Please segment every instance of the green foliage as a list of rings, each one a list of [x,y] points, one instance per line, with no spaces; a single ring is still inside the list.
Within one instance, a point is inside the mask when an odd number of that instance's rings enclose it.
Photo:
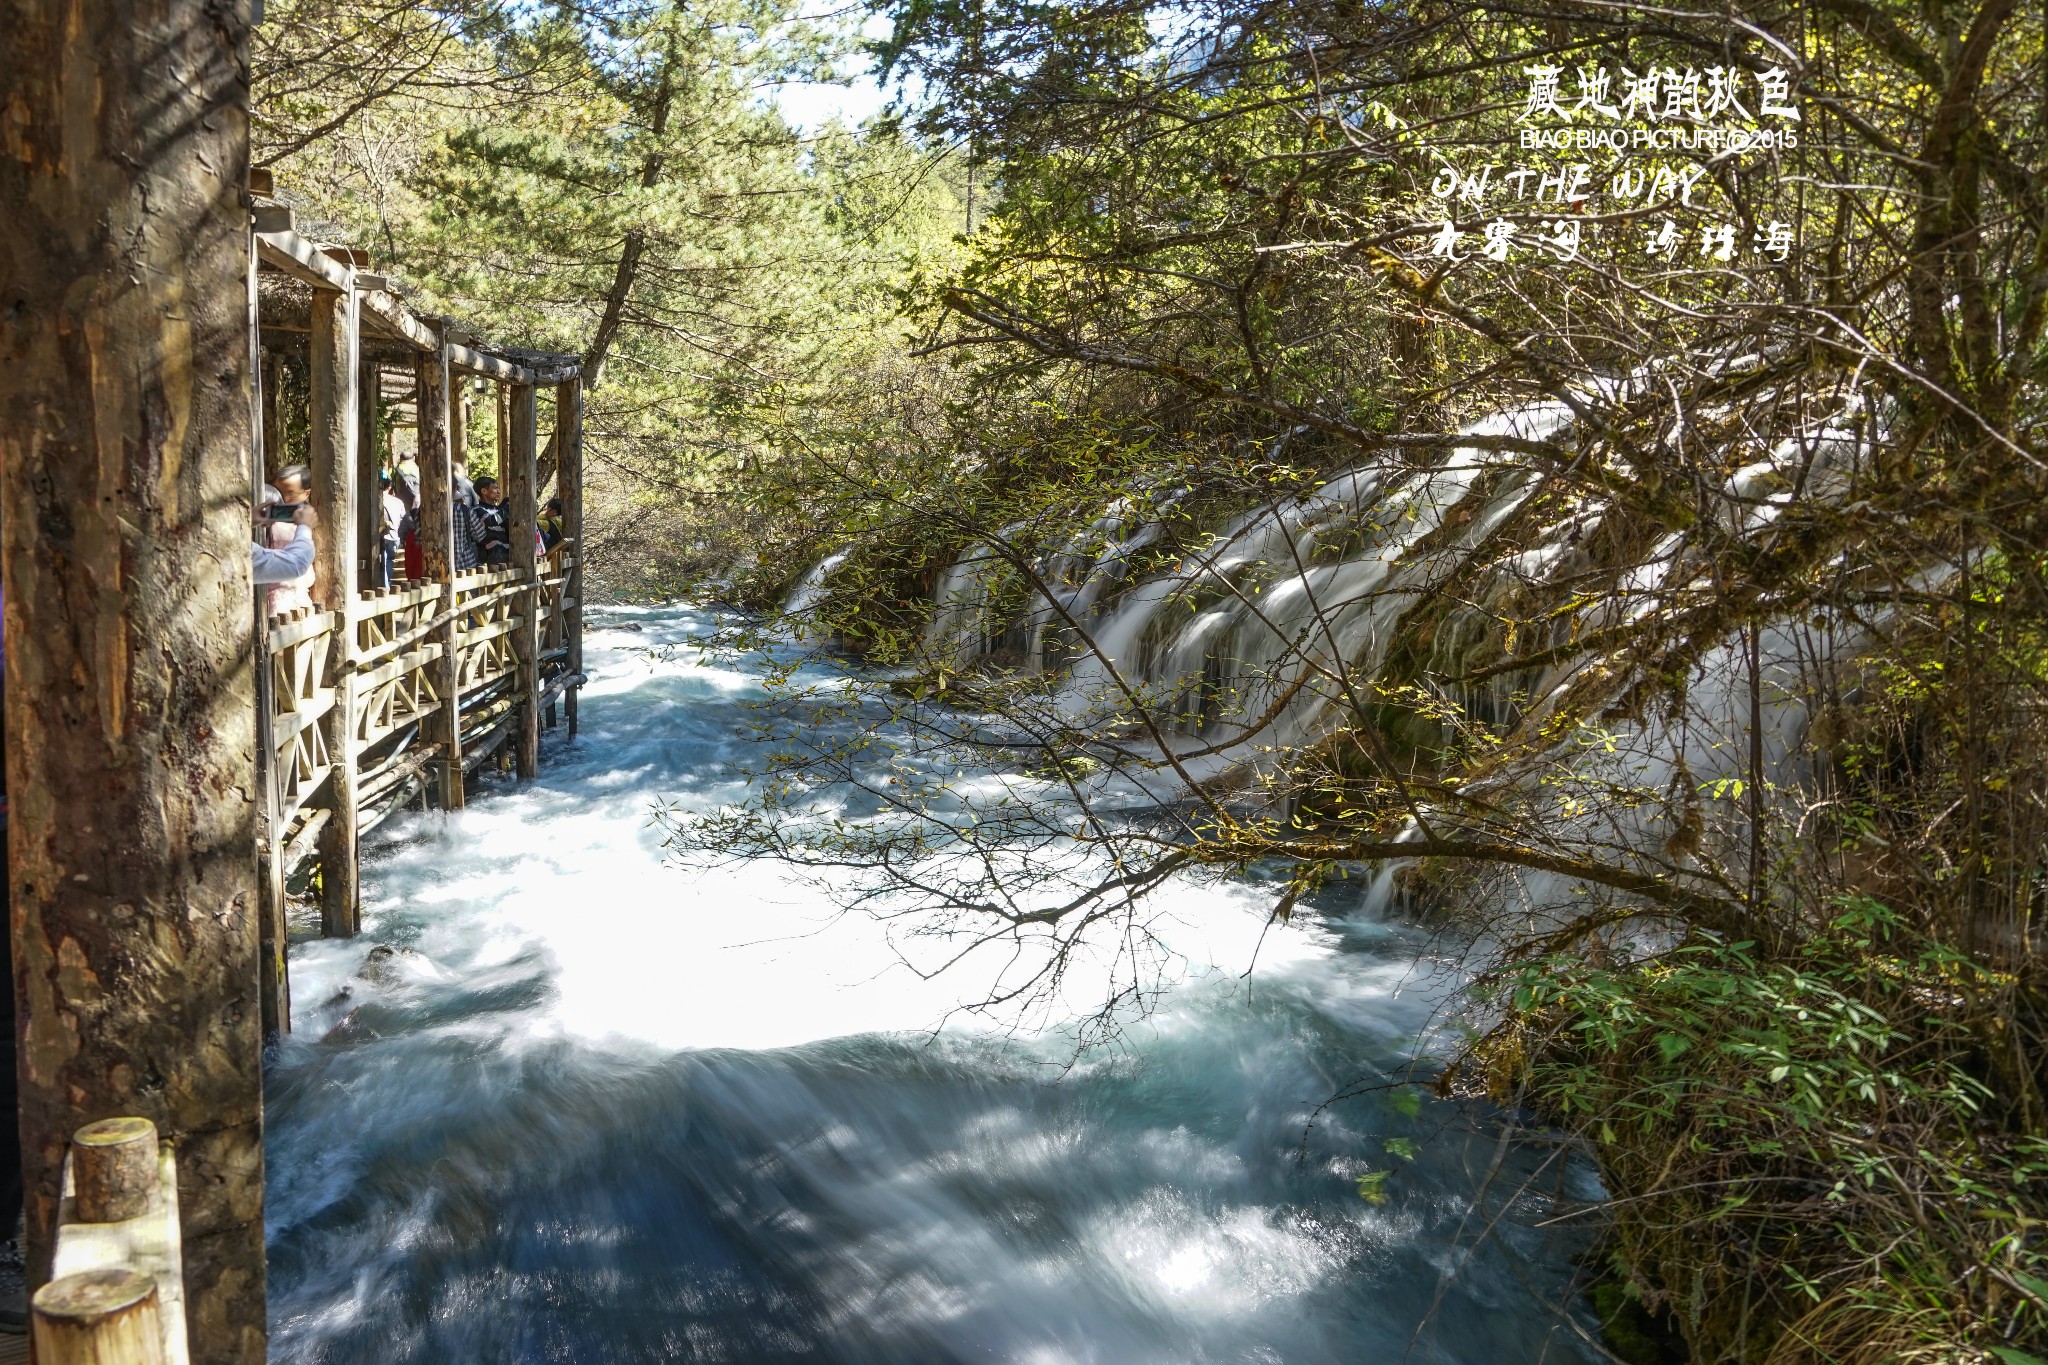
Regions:
[[[258,35],[256,101],[280,139],[271,156],[279,185],[306,218],[329,220],[333,236],[368,246],[423,312],[445,312],[494,341],[583,355],[596,586],[616,592],[676,591],[707,570],[727,571],[750,554],[787,577],[774,469],[825,431],[859,431],[865,404],[886,397],[901,345],[901,290],[912,272],[946,256],[960,217],[946,176],[931,174],[934,155],[886,123],[800,135],[760,93],[780,80],[819,76],[847,46],[847,36],[777,0],[489,8],[456,25],[432,6],[365,1],[311,12],[281,0]],[[340,70],[314,43],[321,25],[364,34],[394,26],[410,39],[356,50],[372,67]],[[471,454],[488,465],[496,417],[485,403],[469,424]],[[332,107],[333,129],[307,139],[324,121],[301,98]]]
[[[1867,899],[1847,901],[1822,933],[1777,953],[1703,934],[1648,957],[1545,956],[1500,973],[1486,984],[1514,1022],[1483,1041],[1477,1055],[1498,1094],[1534,1099],[1561,1124],[1588,1137],[1613,1182],[1631,1193],[1616,1215],[1616,1238],[1654,1303],[1691,1325],[1690,1339],[1711,1358],[1785,1333],[1853,1359],[1948,1359],[1941,1349],[2048,1344],[2048,1300],[2028,1288],[2048,1267],[2038,1236],[2037,1191],[2048,1174],[2048,1138],[2007,1131],[1985,1037],[2012,982],[1942,943],[1911,934],[1892,910]]]

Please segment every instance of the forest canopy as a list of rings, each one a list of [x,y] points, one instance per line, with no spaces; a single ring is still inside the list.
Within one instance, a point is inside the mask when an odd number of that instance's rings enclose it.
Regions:
[[[805,133],[785,122],[772,96],[783,82],[827,78],[850,54],[844,23],[803,19],[788,5],[639,3],[536,7],[481,0],[318,5],[281,0],[256,30],[254,156],[314,233],[370,249],[424,311],[445,311],[503,342],[583,356],[594,489],[593,570],[617,592],[649,592],[746,553],[729,489],[782,440],[782,430],[845,389],[844,376],[891,365],[900,282],[918,261],[948,257],[963,217],[948,152],[882,126],[859,132],[838,122]]]

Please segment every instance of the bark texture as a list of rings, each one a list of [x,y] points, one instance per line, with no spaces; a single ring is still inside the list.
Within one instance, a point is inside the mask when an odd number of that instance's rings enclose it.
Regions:
[[[48,1278],[61,1159],[72,1132],[87,1122],[125,1113],[150,1118],[177,1146],[194,1360],[255,1365],[264,1359],[263,1169],[255,858],[249,492],[252,431],[246,310],[247,12],[237,0],[0,0],[0,197],[9,221],[0,246],[0,515],[4,520],[7,758],[15,979],[31,1285]]]
[[[434,638],[443,650],[434,679],[442,704],[431,736],[445,748],[439,772],[439,792],[442,809],[461,809],[465,803],[460,727],[458,623],[453,616],[452,452],[460,445],[458,430],[462,419],[462,396],[453,390],[445,347],[416,361],[420,493],[417,535],[427,578],[444,586],[443,607],[451,613]]]

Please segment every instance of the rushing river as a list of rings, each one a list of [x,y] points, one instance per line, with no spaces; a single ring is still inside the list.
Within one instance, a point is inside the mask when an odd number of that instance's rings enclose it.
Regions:
[[[688,874],[665,865],[650,810],[661,797],[700,807],[731,800],[755,671],[702,665],[683,642],[708,619],[682,609],[605,612],[595,624],[579,740],[549,736],[538,783],[488,788],[465,813],[400,816],[373,836],[361,940],[299,943],[293,951],[294,1025],[267,1078],[272,1358],[292,1363],[851,1362],[1151,1365],[1413,1361],[1501,1365],[1594,1359],[1561,1309],[1578,1244],[1540,1227],[1562,1178],[1447,1103],[1406,1115],[1380,1091],[1309,1116],[1331,1093],[1402,1065],[1436,998],[1411,934],[1335,902],[1259,939],[1267,900],[1249,889],[1181,887],[1172,910],[1187,976],[1117,1049],[1074,1058],[1069,1038],[936,1023],[976,988],[969,974],[927,983],[901,968],[881,931],[771,866]],[[1391,1165],[1382,1202],[1361,1198],[1355,1177]],[[1386,1140],[1419,1144],[1414,1161],[1391,1160]],[[1510,1190],[1540,1184],[1502,1216]]]

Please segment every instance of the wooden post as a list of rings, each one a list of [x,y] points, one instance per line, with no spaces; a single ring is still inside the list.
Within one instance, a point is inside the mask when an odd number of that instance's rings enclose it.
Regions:
[[[585,545],[583,535],[583,399],[580,379],[572,379],[557,385],[557,435],[558,469],[556,482],[563,509],[563,535],[571,540],[571,569],[562,590],[568,602],[565,618],[567,656],[566,669],[572,680],[562,693],[568,738],[574,739],[578,725],[578,685],[573,679],[580,677],[583,667],[582,632]]]
[[[359,423],[357,371],[360,353],[359,308],[354,287],[342,291],[314,290],[310,350],[312,502],[322,521],[316,535],[314,595],[323,608],[337,614],[326,682],[333,688],[333,705],[320,722],[329,760],[328,805],[331,815],[319,834],[323,933],[330,937],[352,937],[359,929],[359,887],[354,730],[354,669],[359,551],[356,530]]]
[[[71,1275],[42,1287],[33,1299],[35,1356],[41,1365],[164,1365],[158,1291],[154,1278],[128,1269],[103,1269]]]
[[[5,719],[14,977],[30,1286],[50,1280],[63,1160],[75,1128],[112,1113],[141,1113],[174,1139],[186,1170],[185,1253],[198,1357],[212,1365],[261,1365],[265,1357],[262,1101],[255,831],[250,472],[252,430],[247,318],[248,6],[244,0],[8,0],[0,15],[6,153],[0,156],[0,279],[7,283],[0,399],[0,544],[5,576]],[[56,1319],[125,1312],[126,1289],[91,1303],[53,1292],[45,1304]]]
[[[441,612],[451,613],[454,604],[452,506],[452,442],[461,414],[461,395],[451,387],[446,345],[417,361],[420,489],[419,536],[425,577],[442,586]],[[441,703],[432,738],[444,748],[439,775],[439,796],[442,809],[461,809],[465,803],[459,708],[459,623],[451,617],[436,636],[443,651],[434,675]]]
[[[261,835],[258,846],[258,907],[260,948],[259,991],[265,1045],[290,1029],[286,893],[274,727],[275,701],[269,655],[264,588],[256,588],[252,604],[254,627],[254,686],[257,729],[256,774]],[[257,256],[253,235],[249,241],[246,279],[250,354],[256,380],[252,387],[255,406],[250,467],[251,505],[259,505],[260,492],[282,439],[278,394],[278,356],[261,346]]]
[[[261,415],[260,428],[261,440],[257,472],[259,482],[266,481],[273,467],[285,463],[284,418],[282,402],[282,355],[278,352],[261,348],[260,371],[261,375],[260,398]],[[252,335],[259,334],[252,325]]]
[[[355,484],[358,569],[359,587],[377,587],[380,581],[382,504],[378,478],[383,464],[379,425],[382,376],[380,365],[365,362],[360,366],[357,409],[359,427]]]
[[[536,488],[536,391],[532,384],[513,384],[508,387],[507,411],[509,416],[506,464],[500,476],[506,492],[512,564],[525,588],[520,597],[520,625],[511,633],[517,664],[515,691],[518,701],[513,727],[514,757],[520,779],[530,779],[537,775],[539,735],[539,651],[538,618],[540,604],[535,535],[537,523]]]
[[[52,1274],[56,1283],[113,1272],[138,1274],[152,1282],[156,1290],[158,1340],[164,1365],[187,1365],[192,1355],[187,1321],[181,1231],[177,1208],[178,1179],[173,1147],[160,1141],[154,1125],[140,1117],[120,1117],[89,1124],[76,1132],[65,1172]],[[127,1363],[132,1357],[123,1355],[86,1358]],[[65,1314],[48,1311],[44,1316],[63,1322]],[[39,1307],[62,1297],[54,1294],[49,1301],[38,1296]]]
[[[471,401],[467,377],[451,377],[447,386],[449,398],[447,409],[450,458],[453,462],[467,464],[467,438]]]
[[[137,1117],[120,1117],[85,1125],[74,1134],[72,1147],[73,1211],[79,1220],[91,1223],[114,1223],[143,1216],[157,1192],[159,1151],[157,1129],[149,1120]]]

